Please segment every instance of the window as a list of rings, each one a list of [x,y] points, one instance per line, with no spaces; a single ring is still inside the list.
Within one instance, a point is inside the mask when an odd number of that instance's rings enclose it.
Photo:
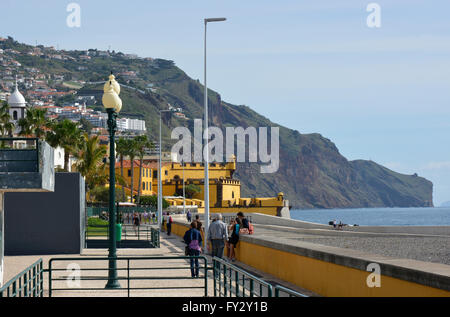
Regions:
[[[14,111],[13,114],[13,120],[17,120],[18,118],[17,111]]]
[[[157,170],[156,170],[154,171],[153,172],[153,178],[157,178],[158,177],[157,172]]]
[[[128,177],[131,177],[131,169],[128,169]]]
[[[232,193],[232,198],[234,198],[234,190]]]
[[[167,176],[168,175],[168,171],[166,169],[165,171],[165,175]]]
[[[142,182],[142,186],[143,190],[146,190],[145,185],[146,185],[145,182]]]

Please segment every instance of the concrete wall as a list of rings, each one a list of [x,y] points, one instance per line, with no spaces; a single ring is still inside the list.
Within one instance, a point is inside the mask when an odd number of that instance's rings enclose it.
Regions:
[[[19,150],[0,150],[0,160],[4,161],[0,163],[0,191],[13,192],[17,192],[54,191],[54,155],[53,148],[43,141],[39,141],[39,151],[33,150],[29,150],[26,152]],[[17,162],[7,162],[4,160],[14,160],[21,159],[31,159],[31,161]],[[27,157],[21,157],[27,152]]]
[[[361,226],[351,227],[345,226],[343,232],[355,232],[378,233],[398,233],[413,234],[436,235],[450,235],[450,226]],[[295,228],[308,229],[324,229],[329,230],[332,226],[327,225],[303,221],[279,217],[257,213],[247,214],[252,217],[252,221],[257,224],[282,226]]]
[[[5,255],[33,255],[56,254],[79,254],[83,248],[84,242],[85,210],[85,196],[84,181],[79,173],[55,173],[55,192],[22,193],[14,192],[5,194],[4,244]]]

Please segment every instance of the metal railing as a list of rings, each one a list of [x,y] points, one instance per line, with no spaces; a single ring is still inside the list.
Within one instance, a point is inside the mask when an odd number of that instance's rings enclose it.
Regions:
[[[160,248],[160,235],[159,230],[155,227],[148,225],[136,226],[123,224],[122,229],[121,239],[117,241],[117,248],[126,247],[131,243],[137,241],[142,245],[146,242],[148,243],[147,247],[156,248]],[[89,241],[96,241],[100,242],[104,240],[105,244],[103,245],[107,246],[107,242],[109,237],[109,225],[91,225],[86,228],[85,233],[85,247],[88,247]],[[98,243],[95,245],[99,245]]]
[[[82,291],[107,291],[122,292],[122,295],[130,297],[132,291],[137,291],[193,289],[203,289],[204,296],[208,296],[208,263],[206,257],[202,256],[195,257],[185,256],[176,256],[170,257],[165,256],[161,257],[116,257],[117,264],[118,282],[124,281],[122,288],[116,289],[104,289],[108,278],[108,262],[110,258],[106,257],[70,258],[53,258],[49,260],[48,277],[48,291],[49,297],[55,296],[57,292],[62,292],[61,296],[73,295],[73,292]],[[192,258],[196,258],[203,262],[199,266],[200,272],[205,273],[199,278],[191,278],[190,266],[186,266],[186,261]],[[183,280],[192,280],[191,286],[184,283],[181,285],[170,285],[158,286],[157,280],[162,281],[162,280],[175,282]],[[182,264],[175,266],[157,266],[149,265],[145,262],[169,261],[167,260],[174,260],[174,264]],[[180,276],[172,276],[174,270],[186,271]],[[83,263],[96,262],[98,266],[85,267]],[[145,281],[151,281],[150,285],[144,285]],[[73,271],[74,263],[77,268],[77,272]],[[163,275],[164,270],[172,274]],[[68,264],[61,268],[61,264]],[[99,266],[99,262],[105,265]],[[203,283],[199,283],[199,280],[203,280]],[[152,275],[152,271],[157,273]],[[105,273],[97,274],[102,271]],[[142,296],[142,293],[136,296]]]
[[[43,272],[44,272],[42,259],[40,259],[28,267],[9,281],[2,287],[0,289],[0,297],[43,297]]]
[[[280,285],[277,285],[274,287],[275,297],[308,297],[307,295],[300,293],[288,288],[284,287]]]
[[[157,223],[157,211],[155,207],[149,206],[136,206],[132,207],[124,206],[120,206],[117,211],[118,217],[122,217],[122,222],[133,223],[133,215],[135,212],[139,214],[141,223]],[[86,206],[86,216],[88,217],[105,215],[108,216],[109,212],[109,206],[102,206],[95,205],[91,206]],[[150,215],[145,219],[143,215],[146,212]],[[151,217],[154,213],[155,217]]]
[[[273,288],[271,284],[219,258],[215,257],[213,258],[214,278],[214,297],[272,297],[273,292]]]
[[[273,286],[269,283],[222,259],[215,257],[213,258],[214,280],[214,296],[217,297],[307,297],[307,296],[288,288],[278,285]]]

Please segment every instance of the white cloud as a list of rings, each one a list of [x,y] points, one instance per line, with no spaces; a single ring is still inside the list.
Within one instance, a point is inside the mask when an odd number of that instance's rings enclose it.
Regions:
[[[450,161],[439,161],[437,162],[431,162],[427,163],[424,167],[421,168],[424,170],[431,170],[429,171],[436,170],[450,170]]]

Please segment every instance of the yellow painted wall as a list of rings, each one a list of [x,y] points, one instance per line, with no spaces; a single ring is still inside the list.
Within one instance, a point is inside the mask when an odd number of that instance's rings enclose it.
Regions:
[[[371,272],[364,271],[315,259],[246,242],[240,241],[236,250],[236,256],[238,260],[259,270],[263,271],[281,279],[312,291],[323,296],[331,296],[344,297],[348,296],[367,297],[428,296],[450,296],[450,292],[395,278],[389,276],[381,275],[381,288],[371,288],[367,287],[366,280]]]
[[[141,185],[141,195],[152,195],[156,191],[156,186],[152,186],[152,178],[151,174],[152,170],[148,168],[142,168],[142,172],[143,176],[142,175],[141,183],[145,183],[145,188]],[[139,182],[139,167],[134,165],[133,171],[134,169],[133,182],[133,190],[136,191],[138,190]],[[131,187],[131,176],[128,176],[128,171],[131,171],[131,168],[124,167],[123,171],[123,175],[124,179],[127,184],[127,187]],[[120,167],[116,167],[116,175],[121,175]],[[130,189],[127,192],[128,196],[130,193]]]

